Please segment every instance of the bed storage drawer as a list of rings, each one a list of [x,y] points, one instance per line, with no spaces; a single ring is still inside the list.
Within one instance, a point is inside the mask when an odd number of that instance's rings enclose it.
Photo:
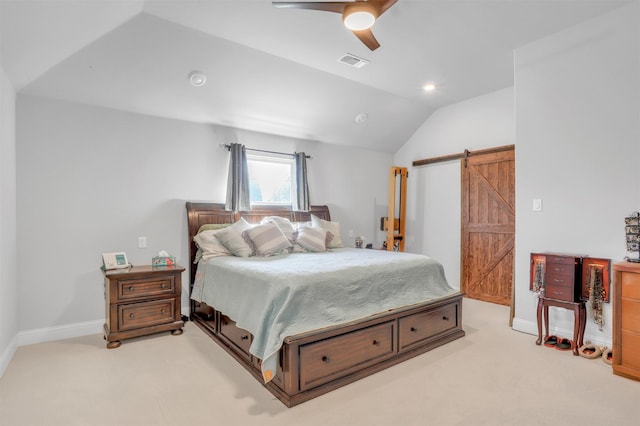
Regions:
[[[235,322],[225,315],[220,315],[220,334],[224,336],[228,342],[232,344],[239,353],[248,359],[250,359],[250,355],[249,350],[251,345],[252,337],[249,331],[237,327]]]
[[[118,328],[120,331],[141,328],[161,324],[170,323],[174,321],[175,299],[163,299],[155,301],[138,303],[124,304],[118,306],[118,316],[119,324]]]
[[[433,338],[443,332],[453,329],[457,327],[457,304],[449,304],[429,312],[422,312],[404,317],[399,319],[399,351],[410,350],[413,346],[424,343],[427,340]]]
[[[300,390],[306,390],[343,376],[349,373],[380,361],[393,355],[395,351],[394,344],[395,320],[384,323],[305,345],[300,347]]]

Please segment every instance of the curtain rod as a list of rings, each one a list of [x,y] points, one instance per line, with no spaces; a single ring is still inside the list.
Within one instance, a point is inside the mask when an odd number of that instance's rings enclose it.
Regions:
[[[453,154],[425,159],[413,161],[412,166],[419,166],[441,162],[459,159],[466,158],[473,156],[495,153],[512,150],[515,149],[515,145],[507,145],[505,146],[493,148],[474,151],[465,150],[463,153]]]
[[[295,154],[273,151],[257,149],[247,148],[245,146],[245,150],[258,152],[269,153],[274,154],[291,156],[295,156]],[[227,150],[231,150],[231,145],[222,143],[224,144],[220,144],[220,146],[226,148]],[[310,159],[313,158],[309,155],[305,155],[306,158]]]

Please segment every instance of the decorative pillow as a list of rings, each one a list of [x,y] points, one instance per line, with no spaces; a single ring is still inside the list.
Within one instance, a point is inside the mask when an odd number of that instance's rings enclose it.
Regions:
[[[278,228],[282,231],[289,241],[293,241],[293,237],[294,227],[292,223],[286,218],[281,217],[277,216],[269,216],[262,219],[261,224],[269,223],[271,222],[276,224]]]
[[[302,227],[298,229],[296,243],[305,249],[312,252],[321,252],[327,250],[327,241],[329,232],[321,228],[315,227]]]
[[[228,249],[234,256],[241,257],[249,257],[252,253],[252,249],[246,242],[242,236],[243,232],[252,227],[244,218],[240,218],[237,222],[217,232],[216,237],[224,247]]]
[[[217,239],[216,234],[220,232],[222,228],[215,230],[207,230],[199,232],[193,239],[199,249],[194,262],[195,263],[201,259],[207,260],[214,257],[223,256],[229,256],[233,254]]]
[[[274,222],[270,222],[258,225],[244,231],[243,235],[249,238],[252,243],[256,255],[261,256],[269,256],[280,252],[291,247],[291,243],[279,227]]]
[[[212,224],[205,224],[200,227],[197,233],[198,234],[205,231],[218,230],[225,228],[231,225],[233,223],[216,223]]]
[[[323,220],[312,214],[311,217],[312,227],[319,227],[333,234],[333,238],[329,243],[327,247],[330,248],[339,248],[343,247],[340,231],[340,225],[338,222],[334,222]]]

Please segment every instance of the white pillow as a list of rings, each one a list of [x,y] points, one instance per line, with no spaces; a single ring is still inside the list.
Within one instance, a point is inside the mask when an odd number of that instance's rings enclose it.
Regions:
[[[339,248],[343,247],[340,231],[340,225],[338,222],[334,222],[323,220],[312,214],[311,217],[312,226],[321,228],[331,233],[334,237],[328,242],[327,248]]]
[[[292,223],[286,218],[281,217],[277,216],[269,216],[262,219],[261,224],[270,223],[270,222],[275,223],[280,230],[284,233],[288,240],[293,241],[293,237],[294,227]]]
[[[222,230],[220,229],[216,230],[209,230],[198,233],[193,239],[197,246],[202,252],[201,259],[207,260],[214,257],[223,256],[229,256],[233,254],[216,238],[216,234]]]
[[[283,251],[291,247],[291,243],[279,227],[274,222],[268,222],[268,223],[257,225],[246,230],[243,235],[248,237],[253,245],[256,255],[261,256],[269,256]]]
[[[298,229],[296,243],[305,249],[312,252],[322,252],[327,250],[327,246],[328,232],[321,228],[315,227],[302,227]]]
[[[216,237],[224,247],[228,249],[234,256],[241,257],[249,257],[252,253],[252,248],[247,243],[242,236],[243,232],[252,227],[244,218],[239,218],[241,219],[228,227],[221,230],[216,234]]]

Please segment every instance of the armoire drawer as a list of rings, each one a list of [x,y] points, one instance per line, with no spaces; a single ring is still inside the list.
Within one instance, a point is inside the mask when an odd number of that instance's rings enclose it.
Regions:
[[[395,320],[384,323],[323,340],[319,342],[307,344],[300,347],[300,390],[304,391],[373,364],[393,355],[395,351],[394,344]]]
[[[572,302],[574,299],[574,290],[573,286],[569,287],[565,286],[552,285],[548,284],[545,289],[544,296],[548,298],[565,301]]]

